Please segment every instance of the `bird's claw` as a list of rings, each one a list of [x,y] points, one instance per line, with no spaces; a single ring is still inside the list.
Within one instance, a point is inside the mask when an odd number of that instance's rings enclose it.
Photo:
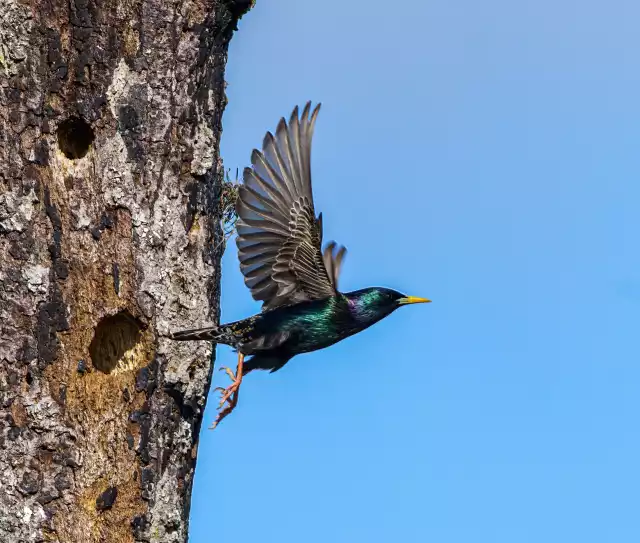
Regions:
[[[219,371],[225,371],[232,381],[233,381],[231,385],[227,387],[216,387],[214,391],[221,391],[222,395],[218,407],[220,409],[228,402],[233,394],[237,392],[241,381],[238,377],[230,368],[226,367],[221,367]]]
[[[235,407],[235,403],[233,406],[230,404],[221,411],[217,415],[216,419],[210,428],[212,430],[214,430],[218,425],[226,416],[232,412],[234,407]]]
[[[221,399],[218,405],[218,409],[220,409],[224,403],[224,401],[223,399],[225,396],[227,389],[224,387],[219,386],[214,389],[214,392],[218,392],[218,390],[221,394]]]
[[[237,396],[237,390],[240,384],[235,381],[232,385],[226,388],[221,387],[217,387],[216,390],[221,389],[224,393],[218,406],[219,412],[213,424],[210,429],[212,430],[216,428],[219,423],[228,415],[233,411],[237,404],[238,397]],[[227,405],[222,409],[226,402]]]
[[[228,367],[222,367],[218,370],[221,371],[225,371],[228,376],[234,381],[237,381],[237,377],[235,373]],[[221,388],[223,387],[219,387],[217,388]]]
[[[235,409],[238,401],[238,395],[239,389],[242,379],[242,369],[241,360],[240,358],[238,370],[235,374],[229,367],[221,367],[219,371],[225,371],[232,381],[231,385],[225,388],[220,386],[215,388],[214,391],[219,391],[222,393],[218,408],[219,412],[217,417],[210,429],[215,429],[220,422]]]
[[[233,384],[226,388],[220,387],[216,388],[221,390],[222,394],[218,407],[218,409],[222,408],[224,404],[230,402],[231,397],[237,392],[240,383],[236,381]]]

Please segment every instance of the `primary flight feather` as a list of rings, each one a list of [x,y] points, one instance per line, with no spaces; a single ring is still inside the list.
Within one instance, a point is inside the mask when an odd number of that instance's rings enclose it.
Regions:
[[[322,214],[315,215],[311,178],[311,142],[320,104],[312,110],[309,101],[300,115],[296,105],[287,123],[282,117],[274,134],[267,132],[263,142],[262,151],[254,150],[251,156],[252,167],[244,170],[237,203],[237,244],[241,271],[254,299],[262,302],[262,312],[243,320],[214,327],[175,332],[169,336],[175,340],[207,340],[231,346],[238,350],[238,367],[235,374],[228,368],[223,368],[234,382],[223,393],[214,427],[236,407],[242,377],[254,369],[278,370],[296,355],[324,348],[367,328],[403,305],[431,301],[427,299],[407,296],[390,289],[375,287],[344,293],[338,292],[338,278],[346,249],[332,241],[322,248]]]

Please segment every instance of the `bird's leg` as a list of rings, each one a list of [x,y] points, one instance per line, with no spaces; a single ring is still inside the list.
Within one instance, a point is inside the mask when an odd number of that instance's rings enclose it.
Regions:
[[[222,397],[218,406],[219,412],[217,417],[211,428],[213,431],[221,421],[234,410],[238,402],[239,388],[242,381],[244,356],[241,352],[238,355],[238,363],[235,375],[230,368],[226,367],[222,368],[233,381],[231,385],[226,388],[218,387],[214,390],[222,390]],[[222,409],[226,402],[227,405]]]
[[[221,390],[223,393],[218,408],[220,409],[225,403],[229,402],[232,395],[238,396],[237,395],[242,379],[244,355],[239,352],[237,370],[235,375],[230,368],[226,367],[219,368],[225,371],[232,380],[232,384],[226,388],[221,387],[217,387],[216,390]]]

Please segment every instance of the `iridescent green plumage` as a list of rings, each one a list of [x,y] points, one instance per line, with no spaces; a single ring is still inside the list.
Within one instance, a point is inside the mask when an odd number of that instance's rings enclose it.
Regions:
[[[370,288],[317,300],[307,301],[266,311],[243,320],[205,329],[183,331],[173,335],[174,340],[205,339],[232,346],[243,354],[252,356],[244,365],[244,374],[254,369],[265,369],[276,371],[294,356],[328,347],[369,327],[388,315],[403,304],[410,303],[412,299],[390,289]]]
[[[237,243],[241,270],[254,299],[263,301],[263,312],[243,320],[215,327],[177,332],[170,337],[176,340],[209,340],[233,346],[239,353],[239,368],[236,375],[226,370],[234,379],[234,384],[228,388],[221,404],[229,400],[229,405],[219,416],[218,421],[235,407],[239,385],[243,375],[254,369],[277,370],[296,355],[324,348],[365,329],[388,315],[403,304],[430,301],[425,299],[407,297],[393,290],[377,287],[342,294],[338,290],[338,278],[346,249],[331,241],[322,248],[322,214],[316,216],[312,192],[310,157],[313,131],[320,105],[312,111],[308,102],[300,116],[296,106],[288,123],[282,118],[273,136],[269,131],[265,137],[262,151],[254,150],[251,157],[252,167],[244,170],[237,203]],[[252,357],[245,362],[244,355]]]

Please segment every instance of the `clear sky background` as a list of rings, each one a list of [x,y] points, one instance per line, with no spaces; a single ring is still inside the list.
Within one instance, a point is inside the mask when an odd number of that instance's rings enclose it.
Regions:
[[[316,209],[324,213],[325,235],[349,248],[341,280],[343,291],[378,285],[433,299],[433,304],[404,308],[365,332],[327,350],[295,358],[277,374],[253,373],[244,381],[238,409],[214,432],[206,430],[214,418],[217,396],[210,395],[201,438],[191,513],[191,543],[376,543],[380,542],[495,543],[637,543],[640,539],[640,152],[640,4],[635,0],[580,1],[556,0],[384,0],[261,0],[243,19],[231,44],[227,74],[229,103],[225,112],[222,151],[226,167],[243,169],[266,131],[308,99],[324,103],[315,130],[312,164]],[[222,320],[236,320],[260,311],[242,282],[233,241],[223,260]],[[232,350],[219,346],[217,364],[236,364]],[[218,371],[213,386],[228,383]]]

